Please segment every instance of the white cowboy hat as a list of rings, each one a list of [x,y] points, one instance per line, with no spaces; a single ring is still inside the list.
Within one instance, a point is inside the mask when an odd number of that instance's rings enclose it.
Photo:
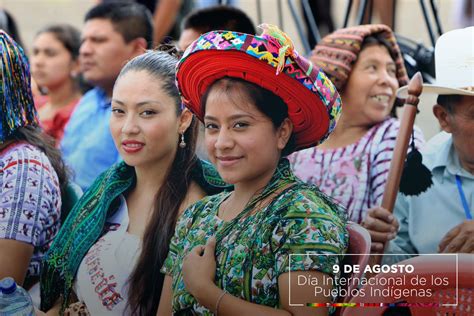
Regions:
[[[435,47],[435,62],[436,80],[434,84],[423,84],[423,94],[429,93],[441,95],[450,95],[448,94],[474,96],[474,26],[462,29],[457,29],[443,34],[437,41]],[[405,86],[398,89],[397,94],[398,98],[406,98],[408,87]]]

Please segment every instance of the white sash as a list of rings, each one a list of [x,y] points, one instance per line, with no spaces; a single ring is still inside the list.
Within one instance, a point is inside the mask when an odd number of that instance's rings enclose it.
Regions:
[[[128,278],[133,269],[137,259],[141,250],[141,242],[140,238],[127,232],[129,221],[127,205],[125,198],[121,196],[121,204],[118,211],[107,222],[110,226],[110,230],[104,235],[91,247],[81,263],[76,278],[75,287],[75,291],[79,299],[85,303],[91,315],[123,315],[127,304],[128,296]]]

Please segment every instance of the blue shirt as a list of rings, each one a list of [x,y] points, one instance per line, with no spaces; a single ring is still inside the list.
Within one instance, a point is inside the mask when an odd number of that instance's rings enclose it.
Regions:
[[[395,239],[390,242],[386,253],[398,254],[405,253],[416,254],[437,253],[439,243],[450,230],[467,219],[456,183],[455,175],[459,175],[462,181],[462,187],[472,214],[472,210],[474,203],[474,175],[462,168],[453,144],[451,136],[445,133],[441,133],[428,142],[422,152],[424,164],[431,170],[433,177],[433,185],[426,191],[417,196],[407,196],[399,193],[395,204],[394,213],[400,224],[400,229]],[[412,256],[406,255],[398,256],[384,256],[384,261],[391,262],[398,262]]]
[[[61,149],[65,162],[74,171],[74,181],[85,191],[92,183],[97,176],[116,162],[120,160],[120,158],[109,129],[109,122],[111,114],[111,105],[110,100],[104,91],[98,88],[94,88],[83,96],[66,126],[64,136],[61,143]]]

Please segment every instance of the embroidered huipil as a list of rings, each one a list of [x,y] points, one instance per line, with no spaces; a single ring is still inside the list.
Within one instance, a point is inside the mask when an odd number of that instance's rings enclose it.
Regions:
[[[27,143],[19,142],[11,145],[0,152],[0,239],[11,239],[31,244],[34,249],[27,272],[27,277],[40,275],[40,263],[44,253],[48,250],[51,243],[60,228],[60,220],[61,198],[59,183],[56,173],[46,155],[36,147]]]
[[[217,215],[220,204],[232,193],[226,192],[205,198],[187,209],[180,218],[170,245],[170,252],[161,271],[173,277],[173,311],[187,310],[196,314],[211,315],[211,312],[201,305],[186,291],[182,276],[182,262],[185,255],[196,246],[205,244],[208,238],[216,235],[216,283],[220,288],[225,289],[232,295],[251,302],[279,308],[278,275],[291,271],[318,271],[333,275],[332,265],[339,264],[347,248],[348,237],[344,212],[314,187],[303,183],[292,174],[288,160],[282,158],[275,173],[260,196],[266,196],[277,193],[271,201],[256,211],[252,211],[243,216],[246,210],[229,222],[224,222]],[[289,254],[309,254],[313,255],[292,256],[289,267]],[[340,254],[328,256],[323,254]],[[259,200],[259,195],[253,201]]]
[[[130,272],[140,251],[137,247],[141,242],[126,232],[128,225],[128,214],[125,201],[120,197],[136,185],[135,169],[124,162],[120,162],[101,174],[75,205],[42,261],[41,278],[41,309],[48,310],[52,308],[60,296],[69,299],[74,284],[80,276],[77,271],[81,268],[80,274],[94,276],[82,284],[90,284],[81,288],[93,287],[93,290],[78,290],[88,305],[88,297],[98,309],[91,307],[94,312],[103,308],[110,309],[116,314],[120,314],[124,307],[120,298],[125,301],[128,297],[126,293],[127,287],[124,280]],[[208,194],[216,193],[229,187],[220,178],[217,172],[211,164],[195,158],[192,163],[192,179]],[[109,259],[113,257],[121,261],[120,265],[111,265]],[[105,286],[112,274],[116,281],[109,284],[113,289]],[[110,229],[110,223],[121,225],[119,230]],[[63,308],[67,307],[67,299],[63,299]],[[102,269],[104,274],[96,273],[97,269]]]
[[[382,199],[395,144],[396,138],[400,125],[398,119],[391,118],[371,128],[359,141],[347,146],[334,149],[319,149],[315,147],[296,152],[290,158],[295,175],[305,182],[318,186],[320,190],[333,198],[346,208],[350,220],[359,223],[363,220],[368,209],[375,206],[380,206]],[[421,131],[415,125],[415,145],[418,149],[424,141]]]

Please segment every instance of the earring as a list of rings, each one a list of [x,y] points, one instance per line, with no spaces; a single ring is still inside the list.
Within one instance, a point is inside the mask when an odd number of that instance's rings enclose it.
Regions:
[[[180,149],[181,148],[185,148],[186,146],[186,144],[184,138],[184,133],[185,132],[181,133],[181,140],[179,144]]]

